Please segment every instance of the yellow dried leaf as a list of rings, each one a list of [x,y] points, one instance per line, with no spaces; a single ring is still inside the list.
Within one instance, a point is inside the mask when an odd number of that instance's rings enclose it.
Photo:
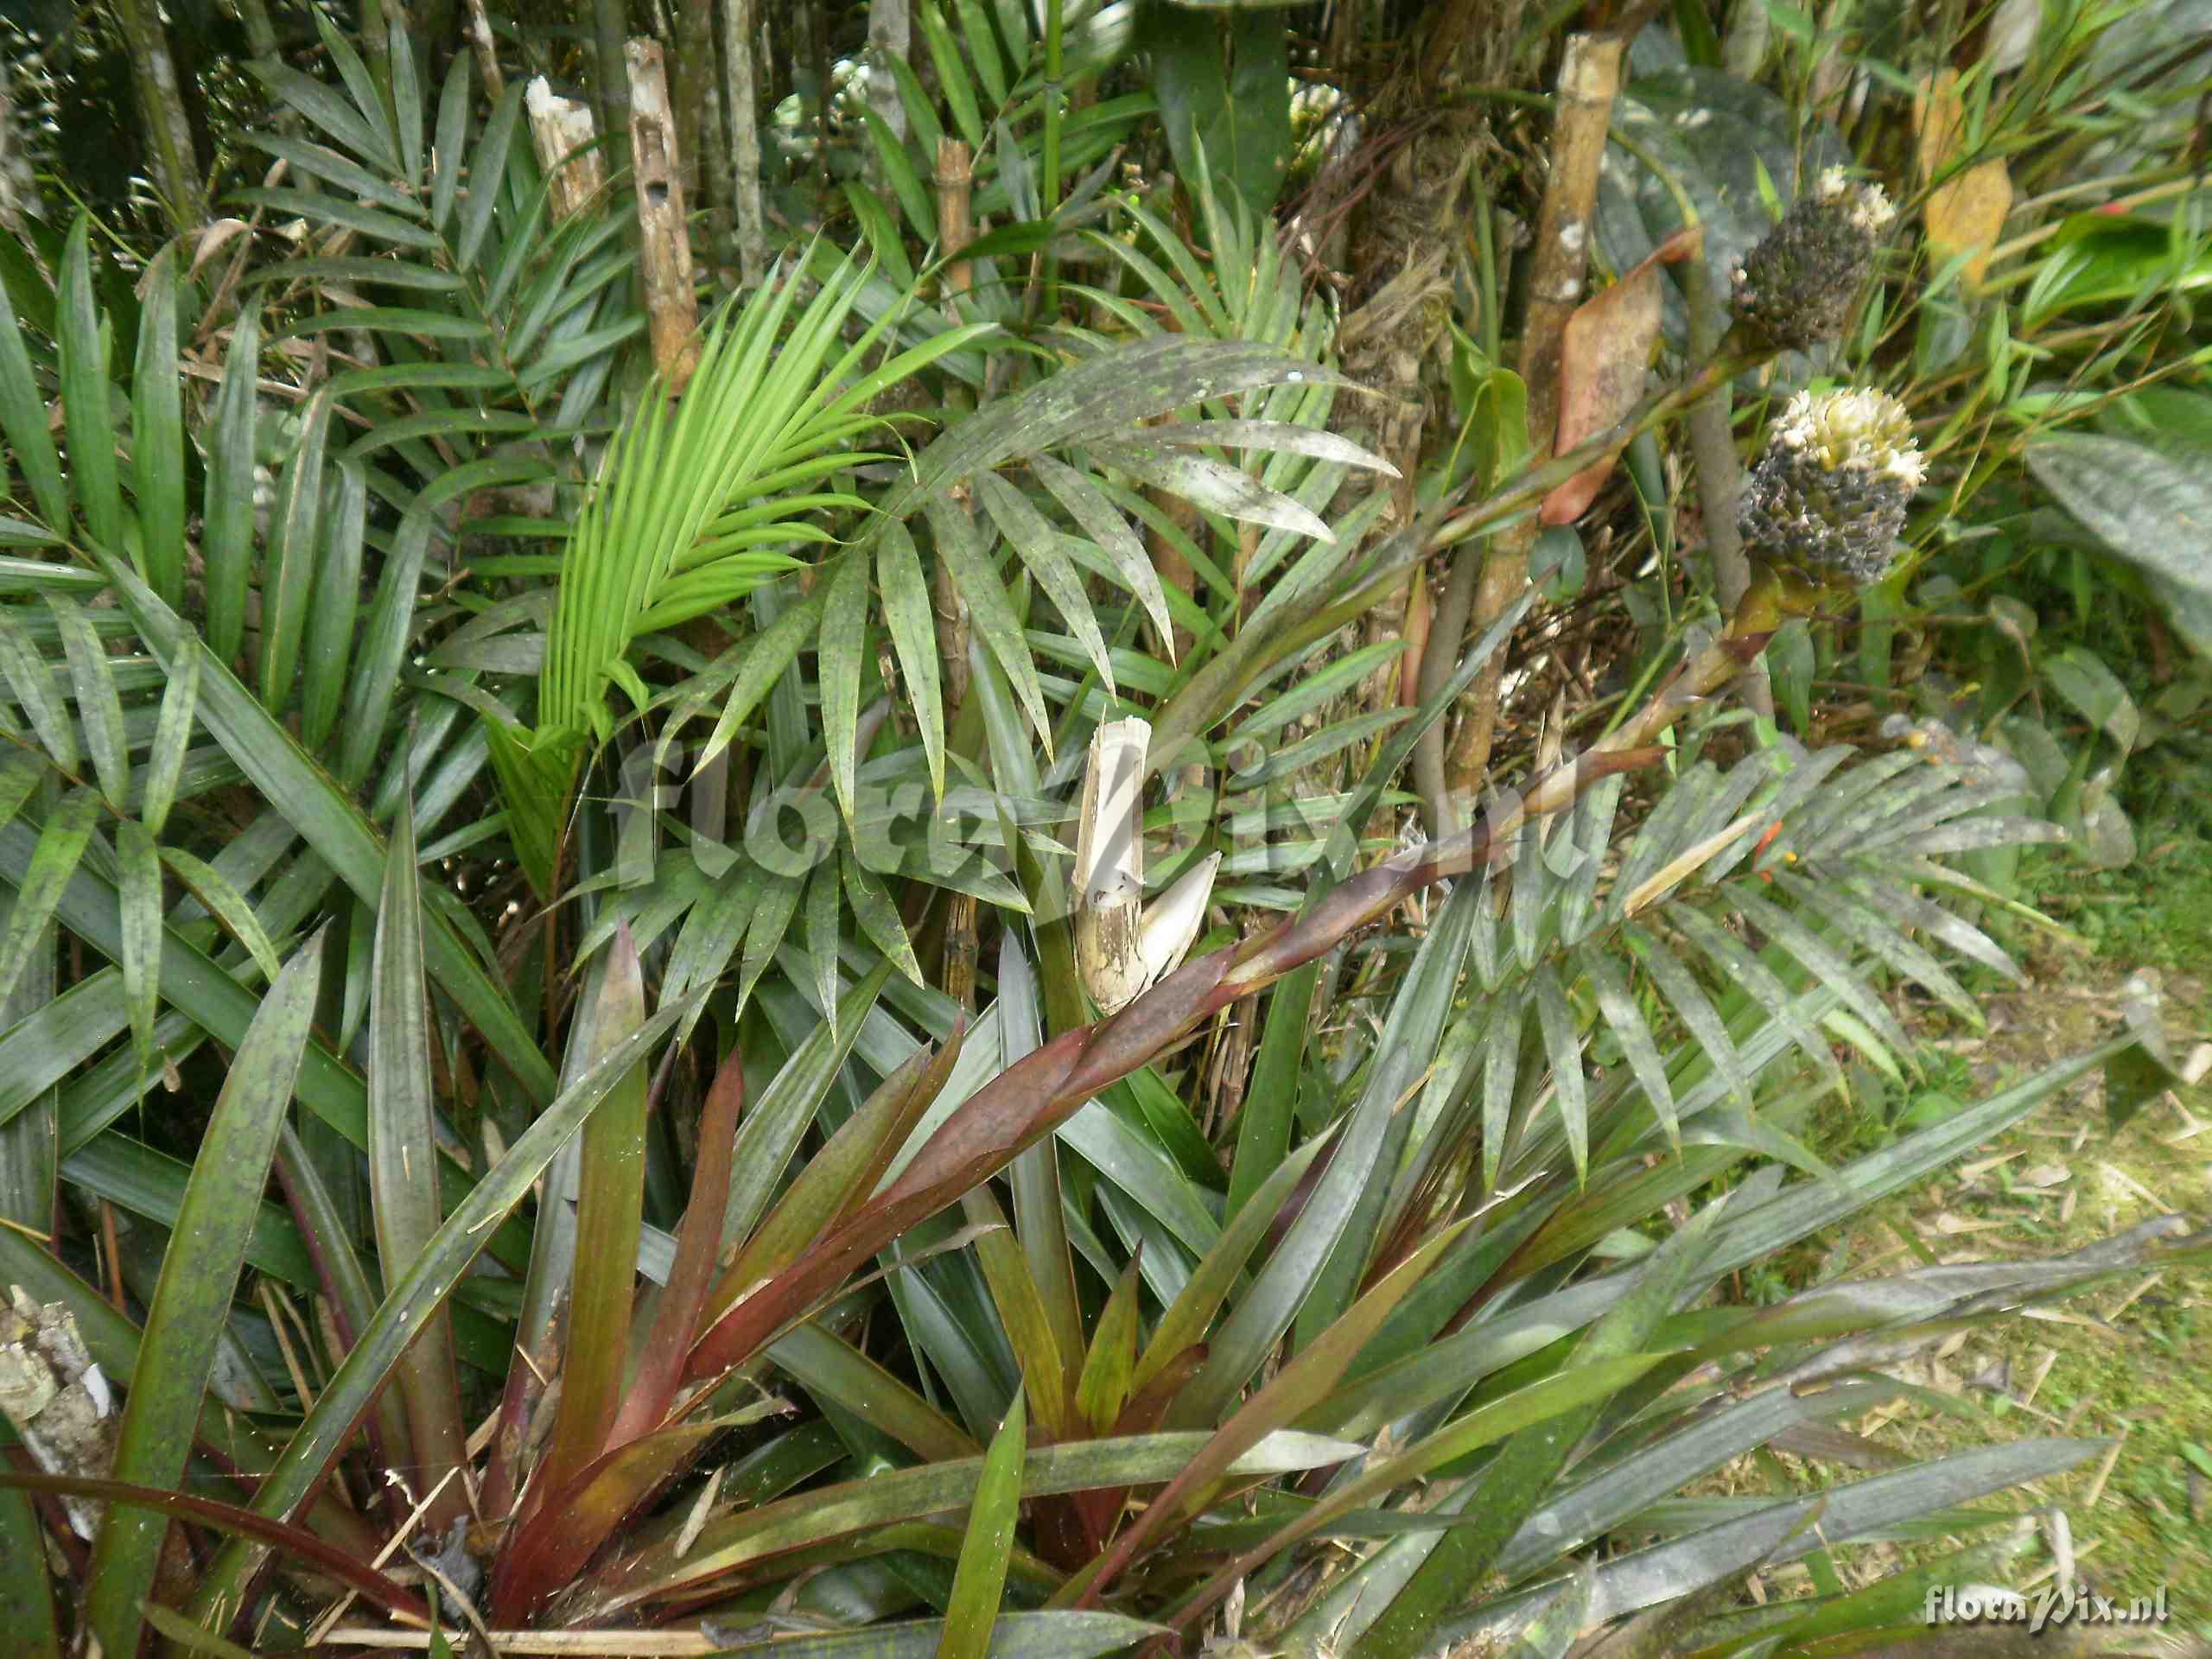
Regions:
[[[2004,161],[1991,157],[1949,178],[1931,191],[1923,207],[1923,225],[1930,249],[1939,265],[1964,252],[1972,254],[1961,274],[1968,289],[1977,288],[1986,277],[1989,254],[1998,240],[2013,200],[2013,187]],[[1964,105],[1957,92],[1957,72],[1948,69],[1925,81],[1916,100],[1919,168],[1923,181],[1936,179],[1958,158],[1965,132]]]

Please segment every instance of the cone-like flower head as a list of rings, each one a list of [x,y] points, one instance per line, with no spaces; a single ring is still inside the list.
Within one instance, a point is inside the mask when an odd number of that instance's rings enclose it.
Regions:
[[[1747,553],[1820,585],[1843,583],[1863,588],[1885,574],[1911,498],[1927,475],[1904,404],[1882,391],[1868,389],[1796,394],[1770,435],[1768,448],[1745,480],[1738,523]]]
[[[1849,180],[1840,167],[1827,169],[1812,189],[1801,195],[1778,225],[1737,265],[1732,276],[1735,314],[1777,345],[1801,349],[1838,335],[1881,238],[1895,218],[1895,210],[1878,185]]]

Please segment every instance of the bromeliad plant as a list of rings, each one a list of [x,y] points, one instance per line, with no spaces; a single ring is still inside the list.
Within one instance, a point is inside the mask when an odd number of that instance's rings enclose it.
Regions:
[[[370,1490],[391,1470],[407,1526],[451,1502],[453,1562],[483,1561],[492,1623],[601,1625],[717,1611],[734,1625],[806,1578],[819,1605],[881,1618],[938,1599],[952,1630],[997,1605],[1116,1608],[1118,1621],[1027,1625],[1038,1640],[1109,1646],[1203,1623],[1238,1581],[1268,1588],[1311,1536],[1388,1538],[1350,1581],[1273,1605],[1284,1639],[1390,1655],[1536,1611],[1572,1629],[1681,1599],[1764,1560],[1922,1524],[1955,1534],[2004,1518],[1959,1505],[2089,1456],[2095,1443],[2063,1441],[1979,1452],[1815,1496],[1675,1512],[1651,1508],[1696,1474],[1796,1427],[1889,1397],[1865,1368],[2005,1307],[2179,1255],[2171,1219],[2077,1258],[1827,1287],[1767,1310],[1702,1305],[1713,1282],[1933,1170],[2134,1042],[2126,1038],[1852,1165],[1822,1169],[1787,1133],[1810,1098],[1782,1055],[1827,1056],[1827,1032],[1879,1052],[1888,1015],[1836,953],[1863,942],[1942,995],[1957,988],[1897,918],[2001,966],[1987,938],[1894,883],[1944,851],[2018,831],[1970,814],[1986,794],[1907,753],[1916,787],[1880,789],[1898,766],[1838,769],[1839,754],[1694,768],[1662,798],[1609,880],[1600,872],[1620,789],[1599,765],[1531,794],[1532,806],[1574,804],[1547,843],[1533,812],[1350,876],[1275,931],[1191,963],[1113,1017],[1037,1039],[1037,980],[1019,931],[1004,936],[995,1003],[971,1025],[940,997],[887,1010],[887,963],[859,978],[749,1103],[736,1056],[709,1091],[688,1205],[650,1294],[635,1294],[652,1063],[687,1005],[654,1012],[626,933],[601,961],[558,1098],[438,1221],[435,1115],[416,855],[403,815],[385,860],[369,1018],[368,1154],[387,1289],[381,1301],[284,1119],[310,1068],[332,1069],[308,1029],[321,941],[298,952],[243,1033],[140,1332],[22,1233],[0,1234],[0,1265],[35,1301],[60,1304],[124,1396],[111,1479],[11,1479],[232,1533],[189,1598],[192,1616],[219,1629],[245,1610],[272,1548],[321,1567],[377,1522],[324,1495],[334,1466],[367,1453]],[[202,1420],[196,1439],[252,1483],[250,1505],[162,1495],[180,1476],[271,1160],[325,1262],[343,1354],[280,1446],[257,1424]],[[1154,1064],[1214,1012],[1273,984],[1256,1089],[1220,1221],[1112,1104],[1122,1080],[1175,1103]],[[1364,924],[1441,877],[1456,877],[1332,1130],[1284,1154],[1288,1101],[1321,1089],[1307,1017],[1320,960]],[[520,1300],[568,1304],[562,1338],[518,1352],[487,1442],[468,1435],[447,1310],[512,1210],[547,1178]],[[1042,1213],[1026,1202],[1076,1149],[1150,1213],[1163,1249],[1135,1249],[1102,1305],[1079,1294],[1065,1250],[1089,1229],[1065,1187]],[[108,1526],[88,1614],[105,1645],[130,1643],[158,1565],[162,1525]],[[1554,1582],[1568,1550],[1621,1525],[1681,1535]],[[880,1294],[912,1345],[904,1378],[855,1339]],[[353,1568],[348,1585],[402,1619],[427,1610],[390,1575]],[[778,1375],[823,1415],[762,1429],[761,1390]],[[1674,954],[1687,940],[1740,988],[1714,1003]],[[1643,1224],[1733,1180],[1655,1249]],[[1399,1507],[1436,1473],[1467,1475],[1439,1510]],[[745,1448],[702,1484],[682,1478],[730,1434]],[[828,1136],[788,1183],[777,1179],[814,1124]],[[1662,1049],[1649,1014],[1664,1002],[1688,1034]],[[1585,1041],[1618,1047],[1623,1061],[1589,1078]],[[1755,953],[1719,924],[1733,913],[1773,941]],[[1010,1175],[1018,1224],[1007,1232],[990,1179]],[[1035,1500],[1036,1554],[1014,1541],[1023,1499]],[[1493,1571],[1522,1590],[1463,1609]],[[895,1268],[880,1289],[851,1279],[874,1257]],[[964,1533],[931,1519],[970,1506]]]

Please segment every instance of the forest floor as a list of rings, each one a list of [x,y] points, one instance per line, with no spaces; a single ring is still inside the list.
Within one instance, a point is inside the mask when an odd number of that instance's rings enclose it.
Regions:
[[[2066,1513],[2081,1581],[2107,1597],[2150,1596],[2164,1586],[2171,1618],[2164,1628],[2088,1650],[2168,1656],[2212,1655],[2212,1269],[2103,1284],[2073,1300],[1955,1335],[1898,1374],[1921,1389],[1860,1421],[1858,1430],[1917,1460],[2037,1433],[2112,1437],[2110,1452],[2018,1497],[2023,1510],[2056,1504]],[[1779,1265],[1781,1294],[1817,1281],[1902,1269],[1918,1259],[1951,1263],[2054,1255],[2079,1249],[2160,1214],[2179,1213],[2197,1230],[2212,1226],[2212,1077],[2152,1102],[2116,1135],[2108,1128],[2101,1084],[2094,1077],[2058,1096],[1949,1172],[1866,1214],[1846,1237],[1814,1241]],[[1983,1097],[2118,1030],[2121,983],[2140,969],[2162,976],[2167,1029],[2182,1057],[2212,1038],[2212,839],[2188,834],[2167,840],[2120,872],[2088,872],[2050,860],[2044,891],[2024,880],[2022,895],[2064,923],[2081,942],[2016,939],[2030,982],[1986,999],[1986,1029],[1976,1031],[1923,1017],[1925,1079],[1897,1105],[1917,1118]],[[1766,1489],[1777,1476],[1817,1476],[1820,1485],[1865,1477],[1863,1470],[1744,1463],[1731,1471],[1748,1491]],[[1896,1133],[1856,1111],[1836,1127],[1830,1156],[1871,1149],[1866,1138]]]

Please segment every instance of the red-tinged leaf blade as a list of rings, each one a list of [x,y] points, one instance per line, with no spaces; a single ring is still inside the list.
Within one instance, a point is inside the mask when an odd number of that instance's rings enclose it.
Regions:
[[[606,1098],[624,1084],[692,1004],[682,1000],[666,1005],[551,1102],[493,1168],[461,1199],[412,1267],[389,1286],[386,1297],[296,1429],[284,1452],[263,1478],[252,1508],[257,1514],[289,1520],[313,1496],[424,1318],[448,1298],[490,1238],[493,1229],[524,1197],[559,1150]],[[215,1557],[194,1592],[190,1611],[203,1624],[226,1618],[238,1610],[246,1586],[266,1559],[264,1547],[233,1542]]]
[[[1465,1221],[1442,1230],[1357,1300],[1242,1407],[1118,1539],[1084,1583],[1079,1596],[1085,1602],[1102,1592],[1147,1544],[1157,1539],[1243,1456],[1268,1435],[1281,1429],[1324,1400],[1387,1317],[1466,1226]]]
[[[982,1458],[925,1464],[819,1489],[717,1517],[706,1523],[682,1559],[652,1544],[601,1571],[582,1605],[594,1618],[721,1576],[740,1567],[874,1527],[963,1508],[973,1503],[982,1479]],[[1030,1448],[1024,1461],[1021,1490],[1026,1498],[1166,1481],[1205,1444],[1205,1436],[1161,1433]],[[1230,1468],[1236,1478],[1328,1466],[1363,1449],[1351,1443],[1296,1434],[1271,1435]]]
[[[188,1520],[219,1531],[255,1539],[338,1579],[372,1604],[404,1618],[427,1621],[428,1610],[419,1598],[343,1549],[301,1528],[278,1522],[249,1510],[187,1493],[120,1479],[99,1480],[20,1471],[0,1469],[0,1489],[85,1497],[113,1504],[118,1511],[151,1512],[156,1540],[172,1520]]]
[[[698,1326],[714,1278],[731,1179],[735,1139],[746,1096],[741,1051],[732,1049],[717,1071],[701,1115],[690,1198],[677,1230],[674,1263],[654,1310],[653,1322],[640,1362],[618,1414],[611,1441],[618,1447],[660,1425],[673,1401],[685,1357]]]
[[[640,1060],[586,1126],[577,1221],[579,1236],[591,1243],[576,1255],[562,1376],[562,1393],[550,1446],[534,1486],[541,1499],[571,1484],[604,1451],[617,1413],[627,1355],[643,1198],[647,1078]],[[645,1024],[644,982],[635,948],[625,925],[607,955],[598,992],[593,1053],[603,1057]]]
[[[499,1558],[492,1588],[491,1614],[495,1622],[509,1628],[530,1619],[554,1592],[573,1580],[600,1547],[632,1510],[723,1429],[719,1423],[703,1422],[652,1433],[600,1457],[573,1482],[538,1503]]]
[[[723,1276],[723,1305],[743,1289],[780,1271],[802,1253],[807,1243],[830,1230],[874,1188],[925,1110],[942,1090],[962,1048],[964,1027],[957,1027],[947,1043],[935,1052],[918,1047],[808,1161]]]

